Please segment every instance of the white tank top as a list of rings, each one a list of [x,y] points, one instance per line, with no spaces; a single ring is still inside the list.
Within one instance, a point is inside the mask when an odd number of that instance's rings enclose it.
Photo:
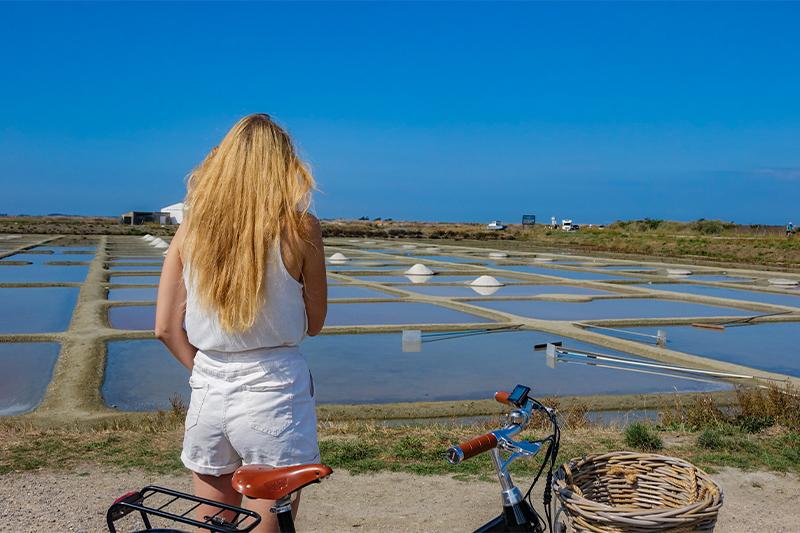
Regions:
[[[235,352],[265,348],[297,346],[305,336],[307,329],[307,321],[302,285],[289,274],[283,262],[280,243],[276,240],[276,245],[268,255],[266,274],[266,297],[264,305],[257,313],[254,325],[249,330],[238,333],[225,332],[220,325],[216,312],[204,309],[200,304],[197,292],[191,282],[188,261],[184,267],[183,275],[187,293],[185,320],[185,327],[189,342],[201,351]]]

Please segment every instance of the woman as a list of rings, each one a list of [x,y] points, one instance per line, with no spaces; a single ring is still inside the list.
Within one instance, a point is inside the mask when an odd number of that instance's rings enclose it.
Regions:
[[[186,218],[170,244],[158,289],[155,334],[190,372],[191,400],[187,414],[182,461],[192,471],[196,495],[239,506],[241,498],[231,487],[231,474],[242,464],[263,464],[275,467],[319,462],[313,381],[298,347],[305,335],[317,335],[323,327],[327,309],[327,292],[323,245],[318,221],[307,212],[314,183],[309,171],[297,155],[289,135],[265,114],[254,114],[241,119],[189,177]],[[274,517],[263,504],[258,510],[264,521],[258,532],[277,529]],[[210,514],[201,507],[197,516]]]

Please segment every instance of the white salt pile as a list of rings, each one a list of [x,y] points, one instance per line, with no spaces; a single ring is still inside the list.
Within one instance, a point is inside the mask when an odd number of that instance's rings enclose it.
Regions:
[[[336,252],[329,257],[329,261],[332,263],[343,263],[349,261],[349,258],[344,255],[344,254],[340,252]]]
[[[491,252],[487,255],[491,258],[504,258],[508,257],[508,254],[504,252]]]
[[[435,274],[433,270],[423,264],[419,263],[412,266],[412,267],[405,271],[405,275],[426,276],[430,276]]]
[[[692,274],[692,270],[682,269],[667,269],[666,271],[669,276],[687,276]]]
[[[468,283],[471,287],[500,287],[505,285],[492,276],[487,275],[483,275]]]
[[[772,278],[768,280],[768,284],[779,286],[797,286],[799,282],[795,280],[780,278]]]

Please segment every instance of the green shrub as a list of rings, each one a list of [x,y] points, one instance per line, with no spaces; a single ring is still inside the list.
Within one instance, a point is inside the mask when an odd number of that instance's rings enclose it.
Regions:
[[[625,444],[630,447],[645,451],[656,451],[663,448],[663,442],[656,429],[650,424],[640,422],[636,422],[629,425],[625,430]]]
[[[706,429],[697,436],[697,445],[703,448],[711,450],[717,450],[723,448],[725,444],[724,437],[720,431],[711,429]]]

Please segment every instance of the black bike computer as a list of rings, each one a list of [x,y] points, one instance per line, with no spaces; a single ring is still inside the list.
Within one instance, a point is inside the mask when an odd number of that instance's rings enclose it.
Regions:
[[[518,407],[522,407],[528,398],[528,394],[531,390],[530,387],[524,386],[518,384],[513,390],[508,397],[508,402],[513,404]]]

